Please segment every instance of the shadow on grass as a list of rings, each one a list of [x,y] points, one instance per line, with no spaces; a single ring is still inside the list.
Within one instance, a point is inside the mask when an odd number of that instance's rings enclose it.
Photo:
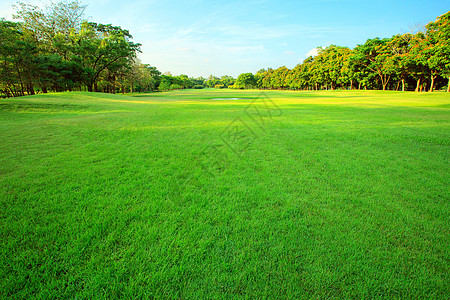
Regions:
[[[51,112],[84,111],[91,110],[93,111],[100,110],[100,108],[94,109],[94,107],[86,105],[62,104],[35,103],[31,102],[23,102],[19,103],[15,102],[9,103],[0,103],[0,111],[15,112]]]

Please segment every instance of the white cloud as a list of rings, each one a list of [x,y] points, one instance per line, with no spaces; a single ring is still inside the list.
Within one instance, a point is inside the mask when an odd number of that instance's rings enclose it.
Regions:
[[[285,54],[287,55],[291,55],[296,54],[292,51],[286,51]]]
[[[314,48],[310,50],[306,53],[305,57],[313,56],[313,57],[318,55],[318,48]]]

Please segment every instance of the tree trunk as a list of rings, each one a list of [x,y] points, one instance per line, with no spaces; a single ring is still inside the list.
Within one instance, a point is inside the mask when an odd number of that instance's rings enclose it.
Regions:
[[[420,85],[421,79],[422,78],[418,78],[416,87],[415,92],[419,92]]]
[[[381,74],[379,74],[381,80],[383,92],[384,91],[386,90],[386,87],[389,81],[389,78],[386,78],[386,76],[384,76]]]
[[[6,94],[8,98],[11,97],[11,94],[13,98],[14,96],[14,91],[8,86],[6,90]]]
[[[402,90],[404,93],[405,89],[405,79],[402,79]]]
[[[22,92],[21,96],[24,96],[24,87],[23,85],[21,73],[18,66],[16,64],[16,68],[18,76],[19,81],[21,88],[21,94]]]
[[[27,91],[29,95],[35,95],[35,93],[34,88],[32,84],[28,84]]]
[[[431,85],[429,91],[429,92],[433,92],[434,88],[434,83],[436,76],[437,75],[431,75]]]
[[[399,80],[396,88],[396,92],[397,91],[399,90],[400,82]]]
[[[449,82],[448,83],[447,92],[450,92],[450,75],[448,79]]]

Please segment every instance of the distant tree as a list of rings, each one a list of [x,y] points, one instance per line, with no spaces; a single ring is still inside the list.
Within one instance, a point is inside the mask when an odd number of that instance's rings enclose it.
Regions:
[[[255,76],[256,86],[259,88],[263,88],[261,82],[261,81],[263,77],[265,72],[267,72],[267,70],[265,69],[260,69],[259,71],[255,73],[254,78]]]
[[[182,75],[176,76],[175,75],[174,82],[180,87],[176,89],[186,89],[191,87],[192,85],[192,84],[189,80],[188,76],[183,74]]]
[[[154,66],[146,65],[146,69],[147,69],[150,75],[155,81],[154,90],[158,89],[159,85],[161,81],[161,72]]]
[[[156,79],[152,75],[153,67],[146,64],[141,63],[137,58],[133,63],[131,68],[131,72],[129,72],[124,80],[129,87],[129,91],[132,93],[135,91],[140,92],[153,91],[156,87]]]
[[[49,54],[45,55],[39,55],[36,59],[37,76],[36,77],[36,84],[40,86],[43,93],[47,93],[48,89],[55,91],[60,91],[71,90],[77,86],[82,80],[83,69],[76,62],[63,60],[61,56],[54,54]]]
[[[413,37],[410,42],[411,42],[411,49],[409,53],[408,52],[409,72],[410,76],[413,77],[416,82],[416,86],[415,91],[417,92],[422,91],[427,76],[430,72],[428,64],[428,55],[426,51],[424,51],[427,46],[425,41],[426,37],[423,32],[417,32]]]
[[[161,82],[158,89],[161,91],[166,91],[170,90],[170,88],[172,84],[172,78],[174,77],[166,75],[162,75],[161,78]]]
[[[427,60],[426,61],[430,71],[430,76],[431,80],[430,91],[433,92],[436,77],[440,75],[448,78],[448,84],[447,91],[450,91],[450,12],[447,13],[437,18],[437,20],[426,25],[426,37],[423,41],[424,45],[422,51]]]
[[[201,89],[199,88],[204,88],[205,86],[206,79],[202,77],[199,77],[195,78],[190,78],[190,80],[192,83],[194,87],[194,88]]]
[[[271,84],[272,88],[279,89],[285,89],[287,86],[287,82],[286,82],[288,74],[289,74],[289,70],[287,67],[283,66],[273,71],[271,78]]]
[[[31,95],[35,93],[34,88],[34,83],[38,70],[36,63],[39,52],[37,43],[32,37],[30,31],[25,29],[21,24],[2,19],[0,22],[0,79],[2,92],[8,97],[13,96],[22,96],[27,93]]]
[[[229,86],[234,84],[236,80],[231,76],[225,75],[220,78],[220,84],[224,86],[222,87],[226,87],[225,88]]]
[[[16,12],[13,16],[15,19],[22,20],[25,28],[33,32],[34,37],[40,42],[47,47],[51,47],[53,39],[58,35],[61,37],[69,37],[74,30],[77,31],[81,29],[81,25],[84,19],[84,13],[86,8],[87,7],[77,0],[73,1],[67,1],[51,2],[43,7],[41,7],[24,2],[18,2],[15,6]]]
[[[398,79],[402,85],[402,91],[405,91],[405,84],[406,80],[410,74],[412,69],[414,69],[414,60],[410,53],[412,45],[411,41],[413,40],[414,36],[411,34],[394,35],[388,42],[392,52],[392,59],[394,66],[394,71]]]
[[[317,73],[320,81],[328,86],[333,90],[335,88],[339,85],[345,85],[348,81],[347,73],[343,73],[343,69],[348,58],[351,52],[350,48],[332,45],[324,49],[319,47],[319,54],[313,59],[316,63]]]
[[[136,53],[140,51],[140,44],[134,43],[130,41],[132,37],[127,30],[125,30],[118,26],[106,25],[89,22],[84,22],[79,33],[72,35],[73,48],[73,60],[77,61],[85,70],[85,83],[90,91],[97,90],[96,84],[104,71],[108,69],[112,72],[131,64],[136,56]]]
[[[106,25],[83,21],[85,7],[79,0],[70,1],[64,0],[60,2],[52,2],[48,5],[41,7],[27,3],[20,2],[15,6],[16,10],[14,17],[22,23],[0,20],[0,88],[5,96],[19,96],[27,94],[34,94],[35,90],[45,92],[49,90],[58,91],[80,89],[85,85],[89,91],[98,90],[110,92],[133,90],[135,80],[140,79],[138,85],[142,88],[156,88],[160,81],[160,72],[153,67],[147,65],[138,67],[134,64],[137,53],[140,49],[140,45],[131,41],[132,37],[128,31],[118,26]],[[184,87],[191,87],[188,77],[179,77],[179,83]]]
[[[348,55],[344,61],[343,62],[342,67],[340,72],[340,76],[339,80],[341,84],[346,84],[349,89],[354,89],[354,85],[356,82],[356,75],[353,68],[351,59],[350,58],[352,55],[352,50],[349,49]]]
[[[267,70],[263,69],[259,70],[254,77],[255,79],[256,84],[258,88],[267,89],[271,89],[273,88],[272,83],[272,79],[274,71],[273,69],[269,68]]]
[[[206,82],[206,86],[210,88],[213,88],[215,85],[220,84],[220,78],[216,77],[217,76],[210,75],[207,80]]]
[[[358,64],[366,68],[378,76],[383,90],[385,90],[388,84],[390,79],[394,72],[395,67],[394,62],[392,58],[392,52],[390,48],[388,43],[389,39],[382,39],[376,38],[374,39],[368,39],[364,45],[358,45],[355,49],[353,58],[356,64]]]
[[[244,89],[252,88],[256,86],[256,83],[254,75],[251,73],[243,73],[239,75],[236,81],[236,86],[237,84],[238,88],[246,88]]]

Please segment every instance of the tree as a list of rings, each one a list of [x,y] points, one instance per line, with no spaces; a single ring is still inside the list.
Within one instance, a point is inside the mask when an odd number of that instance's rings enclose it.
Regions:
[[[266,69],[268,70],[263,69],[259,70],[254,77],[256,84],[258,88],[266,89],[270,89],[273,88],[272,83],[272,76],[274,72],[274,70],[270,68]]]
[[[283,66],[274,71],[271,78],[271,84],[272,88],[281,89],[283,89],[288,86],[287,85],[286,80],[289,73],[289,69],[287,67]]]
[[[132,93],[135,91],[139,92],[150,91],[155,90],[157,81],[153,74],[154,74],[154,68],[157,72],[156,68],[150,66],[146,64],[144,64],[137,60],[136,59],[132,66],[132,70],[128,76],[128,80],[130,88],[130,92]]]
[[[229,86],[233,85],[235,83],[236,79],[235,79],[231,76],[225,75],[220,78],[221,85],[222,84],[226,89]]]
[[[408,59],[409,63],[410,74],[416,81],[416,86],[415,91],[417,92],[422,91],[426,75],[430,73],[428,63],[428,59],[426,51],[423,51],[427,44],[423,41],[427,38],[423,32],[417,32],[411,40],[411,48]]]
[[[84,68],[85,72],[84,81],[87,86],[89,91],[97,90],[96,84],[101,74],[106,70],[114,71],[131,64],[136,56],[136,53],[140,51],[140,45],[130,41],[132,37],[127,30],[125,30],[118,26],[106,25],[89,22],[84,22],[79,33],[71,35],[73,46],[73,55],[72,59],[76,61]]]
[[[31,32],[25,29],[18,23],[6,21],[2,19],[0,22],[0,76],[2,92],[8,97],[13,96],[22,96],[27,93],[31,95],[35,93],[34,88],[34,79],[37,71],[36,60],[38,53],[38,49],[35,41],[31,36]]]
[[[256,86],[256,83],[254,75],[251,73],[243,73],[239,75],[236,81],[236,86],[237,84],[238,88],[246,88],[244,89],[252,88]]]
[[[402,91],[405,91],[405,82],[407,78],[410,74],[413,69],[415,64],[414,59],[411,55],[412,42],[415,37],[411,34],[404,34],[400,35],[396,35],[391,38],[388,43],[392,51],[392,59],[394,66],[394,71],[397,77],[402,83]]]
[[[343,47],[332,45],[324,49],[319,47],[319,54],[313,59],[317,62],[316,67],[316,71],[320,81],[330,87],[332,90],[340,84],[345,84],[348,80],[348,79],[343,72],[344,65],[350,54],[351,50],[347,47]]]
[[[216,77],[217,76],[210,75],[207,80],[206,82],[206,86],[210,88],[212,88],[218,84],[220,84],[220,78]]]
[[[393,73],[395,68],[394,63],[392,59],[392,52],[390,48],[388,43],[389,39],[382,39],[377,38],[373,39],[368,39],[364,45],[358,45],[355,49],[353,58],[356,64],[358,64],[364,67],[378,75],[382,86],[382,89],[385,90]]]
[[[170,90],[170,88],[172,84],[172,76],[166,75],[162,75],[161,78],[161,82],[159,86],[159,90],[162,91],[166,91]]]
[[[430,70],[431,83],[430,92],[432,92],[434,88],[434,84],[436,77],[440,75],[448,77],[448,83],[447,92],[450,91],[450,12],[447,13],[437,18],[437,20],[426,25],[426,38],[423,40],[424,46],[422,51],[427,60],[426,62]]]
[[[79,0],[69,1],[65,0],[57,3],[51,2],[42,8],[25,2],[18,2],[15,6],[16,12],[13,16],[15,19],[22,20],[25,28],[31,31],[36,39],[38,41],[47,47],[51,47],[53,39],[58,34],[62,37],[68,37],[74,30],[76,31],[81,29],[81,25],[84,18],[84,12],[86,8],[86,5],[82,5]]]
[[[36,82],[41,88],[43,93],[47,93],[48,89],[59,92],[67,90],[71,90],[81,82],[83,70],[78,64],[72,61],[65,61],[61,56],[54,54],[49,54],[47,55],[41,55],[36,58],[37,71]]]
[[[191,81],[190,81],[187,75],[186,75],[183,74],[176,77],[177,84],[182,88],[180,89],[184,89],[191,88],[193,85]]]
[[[133,85],[133,76],[136,72],[134,64],[136,53],[140,51],[140,45],[131,41],[132,37],[128,31],[118,26],[106,25],[83,21],[83,16],[86,6],[77,0],[73,1],[64,0],[57,3],[52,2],[43,8],[26,3],[17,3],[14,17],[21,20],[21,23],[0,20],[0,90],[7,96],[19,96],[27,94],[33,95],[36,89],[45,93],[49,90],[58,91],[71,90],[75,88],[81,89],[84,83],[89,91],[98,90],[98,84],[103,91],[114,92],[118,89],[123,92]],[[142,73],[147,80],[145,84],[141,80],[140,84],[153,89],[160,83],[160,72],[148,65],[148,69]],[[179,80],[183,86],[190,87],[190,82],[186,75]]]

